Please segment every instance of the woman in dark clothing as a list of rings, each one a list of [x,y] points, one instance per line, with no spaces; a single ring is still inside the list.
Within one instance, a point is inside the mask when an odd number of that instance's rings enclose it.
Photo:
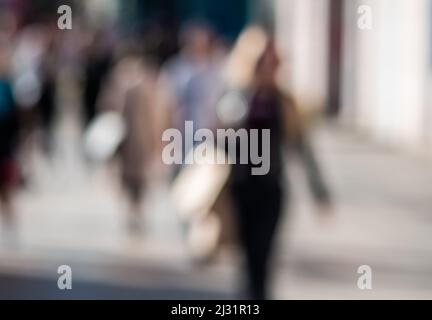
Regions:
[[[269,263],[275,235],[282,211],[282,204],[283,196],[287,194],[285,190],[283,170],[283,147],[288,147],[298,153],[305,166],[313,193],[317,201],[323,204],[329,204],[329,195],[324,185],[316,162],[306,140],[304,133],[301,129],[299,118],[292,99],[286,96],[278,87],[275,78],[279,63],[274,43],[267,39],[264,49],[255,65],[252,79],[245,90],[248,102],[248,111],[240,127],[247,129],[257,129],[260,133],[264,129],[270,129],[270,149],[263,148],[262,142],[259,142],[259,155],[265,150],[270,150],[270,169],[266,175],[251,175],[252,164],[234,164],[230,184],[231,192],[237,213],[241,245],[245,254],[246,265],[249,289],[248,293],[250,299],[264,299],[268,297],[267,286],[269,270]]]

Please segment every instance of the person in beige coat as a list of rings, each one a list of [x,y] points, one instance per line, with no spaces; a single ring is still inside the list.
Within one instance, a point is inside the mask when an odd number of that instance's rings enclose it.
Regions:
[[[116,111],[121,115],[125,126],[125,135],[117,154],[121,184],[129,204],[130,211],[129,228],[131,232],[141,231],[140,216],[140,208],[142,200],[148,181],[148,172],[154,157],[155,138],[154,117],[153,108],[155,104],[154,97],[156,78],[156,73],[151,65],[138,55],[129,53],[119,60],[114,67],[109,77],[108,82],[99,102],[102,111]]]

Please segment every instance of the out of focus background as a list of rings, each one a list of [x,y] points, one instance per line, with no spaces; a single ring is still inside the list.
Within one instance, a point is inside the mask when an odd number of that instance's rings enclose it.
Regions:
[[[281,59],[280,84],[295,98],[332,197],[332,214],[324,217],[317,214],[301,169],[295,161],[287,163],[291,185],[291,200],[279,228],[275,247],[271,297],[277,299],[432,299],[432,293],[432,49],[432,0],[236,0],[202,1],[190,0],[64,0],[0,0],[0,104],[6,106],[8,99],[15,99],[18,129],[2,133],[3,153],[15,161],[2,163],[3,207],[5,213],[0,221],[0,298],[92,299],[97,298],[168,299],[237,298],[239,280],[242,276],[239,251],[231,247],[218,253],[211,261],[196,262],[185,239],[186,228],[170,196],[171,171],[154,163],[145,187],[137,183],[127,156],[105,161],[91,161],[84,144],[101,109],[121,96],[129,100],[123,85],[136,81],[144,83],[142,91],[151,102],[161,78],[175,77],[170,67],[192,32],[187,26],[193,20],[211,30],[214,43],[211,54],[212,68],[221,68],[242,30],[252,24],[261,25],[274,35]],[[157,102],[147,104],[148,110],[130,117],[143,120],[141,128],[163,123],[162,109]],[[57,267],[69,265],[73,273],[73,290],[59,290]],[[372,268],[372,290],[359,290],[357,269],[364,264]],[[58,24],[60,4],[72,7],[72,30],[59,30]],[[371,29],[358,28],[359,8],[362,4],[371,7]],[[206,90],[219,85],[209,75]],[[134,64],[136,56],[145,57],[145,63]],[[129,216],[130,210],[141,211],[141,215]],[[152,133],[160,140],[160,132],[155,128]],[[143,190],[142,200],[136,193]],[[8,112],[3,107],[0,117]],[[113,129],[113,136],[122,135]]]

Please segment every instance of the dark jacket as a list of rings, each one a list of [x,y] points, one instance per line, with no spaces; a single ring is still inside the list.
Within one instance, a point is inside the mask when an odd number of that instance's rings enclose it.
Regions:
[[[14,99],[10,82],[4,78],[0,78],[0,157],[9,157],[13,155],[15,151],[17,141],[18,131],[18,117],[17,110]]]

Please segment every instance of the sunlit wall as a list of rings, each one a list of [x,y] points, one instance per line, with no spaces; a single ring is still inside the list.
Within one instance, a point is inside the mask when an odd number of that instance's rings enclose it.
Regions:
[[[316,109],[322,109],[325,104],[327,94],[328,42],[328,12],[329,4],[328,0],[276,0],[275,6],[276,28],[276,37],[285,62],[282,71],[282,83],[293,92],[303,108]]]
[[[407,1],[403,0],[357,0],[345,2],[344,27],[345,34],[344,38],[342,88],[343,117],[344,121],[371,134],[381,141],[394,144],[415,145],[424,143],[429,124],[427,120],[427,109],[430,105],[427,96],[427,85],[430,72],[429,54],[430,24],[430,0]],[[371,30],[361,30],[357,24],[359,16],[357,10],[360,5],[367,5],[371,8],[373,22]]]

